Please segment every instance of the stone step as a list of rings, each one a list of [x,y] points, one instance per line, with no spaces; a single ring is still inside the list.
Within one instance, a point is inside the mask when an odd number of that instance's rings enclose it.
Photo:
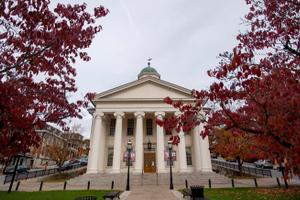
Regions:
[[[86,184],[89,180],[92,186],[107,188],[111,188],[110,187],[113,180],[115,188],[121,188],[125,187],[127,178],[127,174],[122,173],[120,174],[85,174],[78,177],[72,179],[68,181],[68,184],[73,185],[79,185]],[[219,174],[213,173],[173,173],[173,181],[174,185],[181,186],[185,186],[185,180],[188,180],[189,185],[193,184],[197,184],[208,185],[208,181],[210,178],[213,182],[230,183],[230,179],[226,178],[226,177]],[[169,173],[163,174],[130,174],[130,182],[132,186],[149,185],[169,185]]]

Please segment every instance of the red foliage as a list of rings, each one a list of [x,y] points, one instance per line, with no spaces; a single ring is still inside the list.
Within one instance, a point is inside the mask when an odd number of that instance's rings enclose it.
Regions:
[[[184,104],[179,106],[179,110],[184,114],[178,117],[179,121],[175,126],[185,130],[189,130],[202,121],[198,116],[205,101],[210,100],[211,109],[206,111],[207,118],[203,135],[211,134],[216,127],[221,127],[233,131],[241,131],[256,137],[257,146],[263,153],[263,157],[275,158],[280,161],[287,160],[287,168],[292,167],[299,174],[300,164],[300,81],[300,37],[299,21],[300,5],[298,0],[247,0],[250,9],[243,21],[249,25],[249,30],[237,36],[238,44],[231,53],[227,52],[220,55],[221,59],[219,66],[208,72],[209,76],[216,78],[216,82],[211,85],[209,90],[193,91],[193,95],[196,99],[195,104],[189,105]],[[174,107],[176,102],[169,100]],[[169,123],[167,118],[164,124]]]
[[[19,152],[26,152],[30,146],[38,146],[39,138],[34,129],[36,126],[43,127],[46,122],[52,122],[61,126],[65,125],[63,119],[70,117],[80,117],[80,107],[87,106],[87,100],[75,102],[70,102],[67,97],[77,90],[74,78],[76,75],[76,71],[73,66],[77,57],[87,62],[90,58],[84,50],[89,47],[95,35],[101,30],[101,26],[96,24],[96,19],[104,16],[109,12],[101,6],[94,9],[94,15],[89,14],[86,10],[86,4],[78,5],[68,5],[58,4],[52,11],[49,7],[50,1],[46,0],[28,1],[30,0],[2,0],[0,4],[0,108],[0,153],[6,155]],[[92,98],[91,93],[85,97]]]

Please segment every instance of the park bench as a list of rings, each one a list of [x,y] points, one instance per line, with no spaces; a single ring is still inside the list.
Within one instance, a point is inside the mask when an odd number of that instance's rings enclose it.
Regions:
[[[195,186],[190,186],[191,190],[190,188],[191,192],[191,198],[194,200],[208,200],[208,199],[204,197],[204,186],[203,186],[193,185]]]
[[[110,192],[104,195],[103,198],[106,199],[111,199],[112,200],[117,197],[119,200],[120,198],[120,193],[122,192],[118,191],[113,191],[111,192]]]
[[[186,196],[191,197],[192,197],[191,189],[184,189],[182,190],[183,198],[185,198]]]
[[[97,200],[97,197],[95,196],[83,196],[75,198],[75,200]]]

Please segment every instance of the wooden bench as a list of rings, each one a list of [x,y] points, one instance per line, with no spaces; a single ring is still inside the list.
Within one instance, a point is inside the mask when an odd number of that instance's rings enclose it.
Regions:
[[[75,200],[97,200],[97,197],[95,196],[83,196],[75,198]]]
[[[103,198],[106,199],[107,199],[107,198],[112,200],[117,197],[118,197],[119,200],[120,198],[120,193],[122,192],[118,191],[113,191],[111,192],[110,192],[104,195]]]

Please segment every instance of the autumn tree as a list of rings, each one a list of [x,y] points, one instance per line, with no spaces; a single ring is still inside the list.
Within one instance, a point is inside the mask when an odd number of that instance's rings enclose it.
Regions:
[[[62,171],[60,170],[66,160],[67,161],[69,158],[69,147],[68,149],[67,145],[60,146],[56,145],[50,145],[48,146],[47,147],[47,152],[48,152],[51,159],[55,161],[57,166],[58,166],[59,170],[60,173]]]
[[[242,172],[242,166],[244,162],[248,159],[254,159],[259,157],[259,154],[256,141],[247,134],[243,132],[232,132],[227,130],[227,131],[223,129],[216,129],[215,128],[214,133],[210,139],[210,148],[212,152],[222,156],[223,158],[228,159],[236,159],[238,164],[238,168],[240,172],[241,174]]]
[[[80,4],[70,5],[58,4],[52,9],[50,9],[50,0],[1,0],[0,5],[0,97],[0,153],[5,156],[28,151],[30,146],[38,146],[40,139],[35,130],[36,127],[43,128],[46,122],[51,122],[64,127],[65,125],[64,118],[80,117],[80,108],[87,105],[87,100],[70,101],[68,97],[77,90],[75,81],[76,71],[74,67],[76,59],[80,59],[84,61],[91,60],[85,50],[90,46],[95,35],[101,30],[101,26],[96,23],[99,18],[104,16],[109,12],[102,6],[94,8],[94,13],[87,13],[87,4]],[[90,98],[92,94],[89,94],[85,97]]]
[[[208,90],[195,91],[191,93],[196,99],[194,104],[184,104],[180,102],[175,102],[166,97],[165,102],[179,109],[183,114],[172,120],[167,119],[159,124],[169,127],[188,130],[201,123],[205,123],[205,130],[201,133],[204,137],[212,133],[217,126],[233,132],[243,132],[256,138],[256,141],[264,142],[264,150],[268,158],[276,158],[281,162],[286,158],[288,166],[293,168],[296,173],[300,173],[300,82],[300,14],[300,5],[298,0],[246,0],[249,10],[242,22],[248,26],[248,30],[237,35],[238,45],[234,47],[232,51],[220,54],[220,62],[218,66],[208,72],[208,75],[216,80]],[[211,109],[202,110],[205,103]],[[203,113],[207,116],[199,118],[199,113]]]

